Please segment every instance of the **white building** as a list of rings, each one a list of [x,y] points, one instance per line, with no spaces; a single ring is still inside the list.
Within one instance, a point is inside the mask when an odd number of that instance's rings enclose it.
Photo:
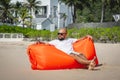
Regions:
[[[40,8],[38,13],[33,12],[33,23],[36,27],[36,29],[44,29],[48,30],[53,29],[54,31],[55,27],[59,29],[60,27],[64,27],[72,23],[73,22],[72,19],[71,8],[67,6],[63,3],[58,2],[58,0],[39,0],[41,1]],[[27,2],[24,0],[12,0],[12,2],[20,1],[21,2],[25,2],[23,1]],[[61,16],[65,15],[64,16],[64,17]]]

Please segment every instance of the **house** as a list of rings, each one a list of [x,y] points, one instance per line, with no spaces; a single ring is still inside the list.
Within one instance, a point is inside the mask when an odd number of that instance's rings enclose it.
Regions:
[[[35,24],[35,28],[39,30],[39,29],[46,30],[50,30],[51,23],[52,24],[53,24],[51,20],[48,18],[33,18],[33,24]]]
[[[36,29],[44,29],[48,30],[52,29],[53,30],[57,28],[58,29],[62,27],[64,27],[72,23],[73,23],[71,9],[71,7],[69,7],[63,3],[59,2],[59,0],[40,0],[41,2],[42,3],[38,6],[40,6],[38,10],[39,11],[32,12],[33,19],[32,21]],[[17,1],[21,1],[23,2],[26,0],[13,0],[13,2]]]

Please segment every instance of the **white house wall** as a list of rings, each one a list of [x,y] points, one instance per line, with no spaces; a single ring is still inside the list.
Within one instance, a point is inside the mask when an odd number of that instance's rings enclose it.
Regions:
[[[72,19],[71,8],[67,6],[63,3],[59,3],[58,6],[58,13],[59,13],[58,17],[59,27],[63,27],[67,26],[67,25],[72,23],[73,22]],[[63,26],[63,19],[60,18],[60,14],[61,14],[64,13],[68,16],[67,17],[65,21],[65,26]]]
[[[41,1],[41,5],[39,6],[47,6],[47,18],[51,15],[52,15],[53,10],[53,6],[57,6],[58,2],[58,0],[38,0]]]
[[[58,0],[40,0],[41,2],[41,6],[47,6],[47,18],[50,18],[53,23],[57,26],[58,26],[58,17],[54,17],[53,14],[53,7],[56,6],[57,8],[58,4]],[[56,11],[56,13],[57,13],[57,12]]]
[[[37,24],[36,27],[37,30],[41,30],[42,29],[42,25],[41,24]]]
[[[58,6],[59,10],[58,13],[58,17],[59,25],[58,25],[60,29],[60,27],[64,27],[63,24],[63,18],[61,18],[61,17],[64,12],[67,16],[66,9],[66,5],[65,7],[64,3],[59,3]],[[65,22],[66,24],[67,19]]]
[[[58,12],[58,0],[51,0],[50,5],[50,15],[52,15],[52,21],[58,28],[58,13],[57,15]],[[56,16],[54,16],[54,7],[56,7],[57,8],[56,12]]]
[[[39,6],[47,6],[47,17],[49,17],[50,13],[50,5],[49,7],[50,3],[50,0],[38,0],[41,1],[41,5]]]
[[[71,7],[67,7],[66,11],[68,12],[66,12],[68,17],[67,16],[66,22],[67,20],[66,24],[68,24],[66,26],[72,23],[73,23],[72,12],[71,11]]]

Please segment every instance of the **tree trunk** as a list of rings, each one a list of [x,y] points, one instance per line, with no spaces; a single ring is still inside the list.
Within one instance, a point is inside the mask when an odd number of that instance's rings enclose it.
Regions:
[[[77,22],[76,21],[76,7],[74,5],[74,14],[73,23]]]
[[[65,27],[65,19],[63,19],[63,27]]]
[[[33,16],[32,14],[34,13],[32,12],[33,10],[31,7],[30,12],[30,16],[34,17]],[[32,18],[30,18],[30,22],[32,23]],[[30,29],[32,26],[33,25],[30,25]]]
[[[76,17],[76,10],[75,5],[73,9],[73,6],[71,6],[71,12],[73,20],[73,23],[75,23]]]
[[[25,20],[23,18],[23,29],[24,27],[24,22]]]
[[[101,21],[100,21],[102,24],[104,17],[104,2],[102,2],[102,6],[101,15]]]

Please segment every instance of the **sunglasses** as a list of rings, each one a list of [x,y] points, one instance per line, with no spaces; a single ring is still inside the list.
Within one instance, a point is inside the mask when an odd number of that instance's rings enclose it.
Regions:
[[[67,33],[65,33],[58,33],[58,35],[63,35]]]

